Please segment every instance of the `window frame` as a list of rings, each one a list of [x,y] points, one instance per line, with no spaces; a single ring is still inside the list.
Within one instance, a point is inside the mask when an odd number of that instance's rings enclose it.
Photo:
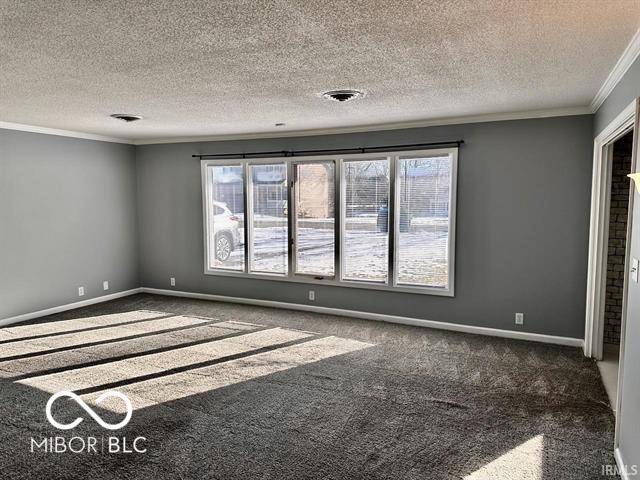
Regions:
[[[457,158],[458,148],[452,149],[440,149],[436,152],[449,151],[451,161],[449,199],[448,225],[449,231],[448,242],[447,246],[448,250],[448,256],[447,288],[441,288],[430,286],[413,285],[399,282],[398,277],[399,269],[398,265],[400,256],[398,251],[400,242],[400,215],[395,215],[394,220],[393,234],[394,238],[394,248],[392,260],[393,264],[393,275],[392,284],[394,288],[427,289],[450,292],[452,293],[448,296],[453,296],[454,284],[455,260],[455,235],[457,170]],[[400,194],[401,192],[401,176],[396,173],[400,171],[400,161],[404,159],[422,159],[432,157],[440,157],[443,153],[437,154],[432,150],[430,154],[415,154],[415,152],[402,152],[393,158],[394,168],[394,176],[392,182],[394,185],[394,214],[395,214],[395,206],[401,206]]]
[[[289,164],[291,172],[290,182],[288,192],[289,199],[288,208],[288,218],[291,229],[289,232],[289,258],[291,265],[289,273],[289,277],[296,279],[305,278],[315,280],[319,282],[330,281],[335,281],[339,279],[340,265],[340,245],[341,240],[340,223],[341,207],[339,204],[339,197],[338,193],[339,183],[339,175],[341,175],[341,161],[333,156],[317,156],[313,157],[297,157],[290,159]],[[298,260],[295,242],[297,238],[297,203],[295,197],[297,191],[298,173],[297,166],[304,163],[311,164],[316,164],[333,163],[334,185],[334,256],[333,275],[329,276],[325,276],[321,274],[307,273],[296,273]]]
[[[365,154],[343,155],[340,159],[340,172],[339,185],[340,191],[338,202],[341,207],[346,204],[346,184],[344,163],[366,161],[387,161],[389,166],[389,192],[387,204],[388,212],[387,227],[387,241],[388,245],[387,262],[387,279],[383,282],[374,280],[358,279],[350,279],[344,277],[344,265],[340,258],[340,264],[339,278],[341,282],[355,284],[359,286],[379,286],[388,289],[393,287],[393,272],[395,267],[390,260],[393,258],[393,237],[391,225],[391,220],[394,216],[392,212],[394,203],[392,199],[394,189],[392,171],[393,169],[394,157],[388,153],[372,154]],[[345,251],[344,244],[346,235],[342,233],[346,231],[346,209],[340,209],[341,215],[339,220],[340,240],[340,248],[341,252]]]
[[[203,162],[201,166],[203,209],[203,224],[204,246],[204,254],[205,272],[230,273],[243,276],[248,275],[248,253],[247,246],[248,234],[246,212],[243,214],[245,223],[244,227],[243,236],[244,240],[243,249],[244,260],[242,269],[229,269],[210,267],[209,262],[210,258],[209,253],[209,249],[210,215],[215,216],[215,204],[213,210],[208,209],[213,200],[211,192],[208,188],[208,175],[207,166],[224,167],[240,167],[243,175],[243,207],[246,209],[248,202],[246,184],[246,177],[248,170],[247,165],[237,160],[226,160],[222,162],[209,162],[206,166]],[[211,203],[209,200],[211,196]]]
[[[253,217],[253,189],[254,191],[253,176],[251,175],[251,166],[272,165],[285,165],[287,193],[287,205],[288,213],[290,210],[289,204],[290,178],[290,164],[282,158],[265,158],[258,161],[245,161],[245,184],[244,189],[246,192],[245,207],[245,264],[247,264],[246,274],[251,278],[264,275],[270,278],[276,278],[280,279],[289,275],[291,270],[290,265],[291,260],[290,255],[290,214],[287,215],[287,272],[283,273],[273,272],[252,272],[254,256],[253,247],[254,226]],[[210,164],[215,164],[217,161],[210,162]],[[209,252],[205,252],[206,257]],[[217,273],[217,269],[213,269]]]
[[[281,281],[313,285],[321,285],[453,297],[455,290],[456,201],[457,193],[458,147],[449,148],[410,150],[341,155],[326,155],[207,160],[201,160],[204,254],[204,275]],[[449,156],[451,164],[449,190],[448,235],[448,288],[430,286],[399,284],[397,280],[398,274],[399,217],[396,213],[396,206],[400,205],[399,198],[400,192],[399,163],[401,158],[424,158]],[[388,247],[388,269],[386,282],[343,279],[342,251],[346,218],[343,206],[346,190],[346,183],[343,179],[345,161],[370,160],[385,160],[389,160]],[[318,278],[313,275],[295,273],[295,184],[295,164],[334,161],[334,197],[335,213],[334,276]],[[285,164],[287,172],[287,182],[288,268],[286,274],[261,272],[251,274],[249,262],[252,255],[249,230],[253,220],[249,211],[250,204],[249,195],[252,190],[249,165]],[[209,191],[207,183],[207,170],[208,166],[243,166],[244,216],[244,271],[209,268]]]

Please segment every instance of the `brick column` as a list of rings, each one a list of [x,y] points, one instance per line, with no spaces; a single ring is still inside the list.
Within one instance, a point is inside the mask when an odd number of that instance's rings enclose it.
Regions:
[[[607,263],[607,278],[604,320],[604,344],[619,345],[620,339],[623,292],[626,233],[630,184],[630,179],[626,176],[631,170],[632,144],[632,133],[626,135],[615,143],[613,151],[612,180]]]

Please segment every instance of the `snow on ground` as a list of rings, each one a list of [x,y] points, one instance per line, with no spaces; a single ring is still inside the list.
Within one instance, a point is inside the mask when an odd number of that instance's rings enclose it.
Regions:
[[[401,232],[399,240],[398,283],[426,285],[437,287],[447,287],[447,265],[448,231],[447,226],[433,222],[431,228],[422,226],[416,232],[412,225],[412,232]],[[387,234],[373,230],[351,230],[347,228],[343,256],[345,278],[355,280],[386,281],[388,256]],[[298,273],[326,275],[333,275],[334,233],[333,228],[299,228],[296,249],[298,253]],[[254,271],[270,273],[287,273],[287,226],[271,226],[260,228],[254,228],[254,254],[253,265]],[[243,249],[240,245],[224,264],[224,268],[242,269],[243,261]]]

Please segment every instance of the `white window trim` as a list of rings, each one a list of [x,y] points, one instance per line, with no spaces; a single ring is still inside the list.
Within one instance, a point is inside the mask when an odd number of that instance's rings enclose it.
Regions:
[[[455,284],[455,249],[458,148],[435,149],[385,152],[360,154],[257,158],[218,160],[201,160],[202,198],[203,206],[204,274],[208,275],[280,281],[304,284],[320,285],[453,297]],[[449,155],[451,159],[451,179],[449,193],[448,288],[426,286],[397,284],[397,250],[399,231],[399,216],[394,214],[399,194],[399,179],[396,175],[399,159],[413,156],[424,158],[440,156]],[[386,283],[361,280],[348,280],[342,278],[341,254],[343,238],[344,214],[341,203],[344,197],[343,160],[380,160],[389,158],[390,165],[389,226],[394,228],[389,228],[389,275]],[[293,199],[293,164],[304,162],[318,162],[335,160],[335,204],[336,224],[335,233],[335,277],[320,279],[307,275],[294,273],[293,223],[295,218]],[[288,220],[288,274],[266,273],[250,273],[249,261],[252,254],[251,250],[249,228],[249,187],[248,166],[259,164],[287,164]],[[208,242],[209,226],[209,209],[207,181],[207,166],[242,166],[244,174],[244,229],[245,235],[244,254],[245,258],[243,271],[209,268]]]
[[[342,234],[341,229],[341,225],[339,221],[341,213],[340,197],[338,190],[340,184],[339,179],[341,175],[341,160],[334,156],[322,157],[316,156],[314,157],[297,157],[290,159],[289,164],[291,175],[288,179],[289,180],[288,201],[289,233],[289,261],[291,266],[289,270],[289,276],[296,279],[303,278],[310,278],[319,283],[326,283],[330,281],[337,281],[341,267],[340,247]],[[297,173],[296,166],[302,163],[313,163],[317,164],[328,163],[333,163],[334,169],[334,264],[333,275],[324,277],[321,281],[317,278],[324,275],[311,273],[297,273],[297,259],[295,254],[296,250],[294,242],[296,234],[297,205],[293,196],[295,191],[294,186],[297,179]]]
[[[247,161],[243,162],[245,166],[244,190],[246,193],[244,208],[245,234],[245,243],[244,247],[245,251],[246,276],[253,278],[260,275],[265,275],[272,279],[273,277],[280,278],[289,274],[288,273],[266,272],[252,271],[254,260],[254,253],[252,247],[254,231],[252,214],[248,213],[253,211],[253,191],[254,187],[252,179],[251,170],[250,166],[263,165],[281,165],[285,166],[286,173],[287,191],[289,191],[289,177],[290,173],[288,163],[281,158],[275,158],[271,159],[259,159],[259,161]],[[217,161],[209,161],[209,164],[218,165]],[[289,269],[290,259],[288,257],[287,268]],[[206,172],[206,165],[202,170]],[[209,252],[205,251],[205,258]],[[218,272],[217,268],[212,270]]]
[[[339,206],[346,205],[346,184],[344,163],[359,161],[381,161],[386,160],[389,164],[389,193],[387,205],[388,209],[388,233],[387,278],[385,282],[361,279],[352,279],[344,278],[344,265],[342,261],[342,257],[339,258],[339,277],[342,283],[354,283],[360,285],[369,285],[388,288],[389,289],[394,286],[392,280],[393,276],[392,271],[394,267],[390,262],[394,255],[393,248],[391,221],[393,217],[391,210],[393,203],[391,197],[392,187],[391,183],[392,177],[392,166],[394,158],[386,153],[377,154],[365,154],[343,155],[339,163],[340,176],[339,179]],[[346,230],[346,211],[340,207],[341,214],[339,223],[340,237],[340,252],[345,251],[343,234]]]

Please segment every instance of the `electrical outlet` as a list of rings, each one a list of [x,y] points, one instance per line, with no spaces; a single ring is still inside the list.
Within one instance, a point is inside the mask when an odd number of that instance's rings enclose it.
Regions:
[[[524,323],[524,313],[515,313],[515,324],[518,325],[523,325]]]
[[[85,291],[84,287],[79,287],[78,290],[78,294],[79,296],[83,296],[85,295]]]
[[[311,290],[309,292],[309,300],[311,301],[315,301],[315,291]]]
[[[109,282],[107,281],[103,281],[103,290],[105,291],[109,290]]]
[[[175,277],[171,277],[170,280],[170,285],[175,287],[176,283]]]

